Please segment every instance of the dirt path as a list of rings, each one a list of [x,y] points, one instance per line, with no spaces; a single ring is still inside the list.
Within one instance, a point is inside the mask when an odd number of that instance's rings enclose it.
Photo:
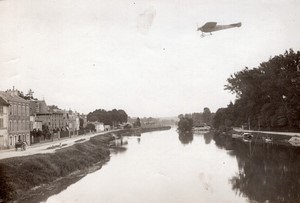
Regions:
[[[300,133],[294,132],[281,132],[265,131],[260,131],[248,130],[244,130],[240,128],[234,128],[235,131],[240,132],[255,132],[267,134],[283,135],[291,136],[291,137],[295,136],[300,137]]]
[[[114,130],[112,131],[107,131],[99,133],[97,133],[82,135],[65,139],[57,140],[50,142],[40,144],[36,144],[31,146],[27,146],[25,151],[21,151],[19,148],[17,152],[15,149],[3,150],[0,151],[0,160],[13,157],[26,156],[41,153],[54,153],[56,149],[70,146],[76,143],[76,141],[84,142],[89,140],[90,138],[95,136],[100,135],[106,134],[110,132],[115,132],[120,130]],[[52,149],[47,149],[47,148],[51,148]]]

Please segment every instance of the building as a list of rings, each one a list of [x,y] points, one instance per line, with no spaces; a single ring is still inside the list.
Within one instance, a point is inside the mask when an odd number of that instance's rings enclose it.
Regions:
[[[68,110],[70,111],[67,111],[67,116],[68,130],[70,131],[70,135],[74,135],[76,134],[77,136],[78,132],[79,128],[80,130],[80,126],[79,113],[75,112],[77,111],[73,112],[72,110]]]
[[[109,125],[104,125],[105,131],[110,131],[111,130],[111,126]]]
[[[9,104],[8,113],[8,126],[7,124],[8,132],[8,147],[10,148],[14,147],[16,142],[20,141],[26,141],[29,145],[30,143],[30,125],[29,106],[29,102],[26,100],[20,97],[19,94],[18,90],[12,89],[14,90],[0,91],[0,96],[5,102]]]
[[[0,149],[4,149],[9,147],[9,141],[8,143],[9,137],[8,129],[9,119],[8,115],[9,113],[9,103],[5,101],[1,96],[0,98]]]
[[[30,111],[31,131],[35,129],[36,130],[42,130],[41,125],[42,123],[42,125],[47,124],[48,126],[51,120],[50,115],[48,111],[46,102],[43,100],[29,100],[30,107]]]
[[[45,100],[30,100],[30,110],[32,125],[32,129],[30,130],[38,130],[38,129],[42,131],[42,126],[47,127],[49,130],[50,135],[45,139],[58,139],[60,138],[60,134],[59,132],[63,129],[64,125],[65,127],[63,119],[64,112],[56,107],[52,106],[49,108],[46,103]]]
[[[59,131],[64,127],[63,122],[63,112],[52,112],[51,119],[51,124],[50,128],[55,131]]]
[[[101,132],[105,131],[105,127],[104,123],[100,122],[96,122],[98,121],[91,123],[95,125],[96,132]]]
[[[42,123],[41,121],[37,121],[35,116],[30,116],[30,123],[31,123],[30,127],[30,131],[37,130],[43,131],[42,130]]]
[[[82,127],[85,128],[86,128],[88,122],[87,121],[87,115],[83,114],[79,114],[79,119],[82,119]]]
[[[45,101],[46,100],[29,100],[30,106],[30,115],[33,115],[39,113],[48,113],[48,107]]]

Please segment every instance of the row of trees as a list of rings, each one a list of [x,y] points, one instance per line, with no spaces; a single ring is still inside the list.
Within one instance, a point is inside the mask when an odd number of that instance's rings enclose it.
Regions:
[[[235,103],[231,103],[225,108],[218,109],[213,122],[214,127],[219,128],[222,126],[228,127],[235,126],[240,126],[246,123],[250,123],[251,128],[274,130],[299,130],[300,126],[300,52],[295,53],[292,49],[282,54],[269,59],[269,61],[261,63],[257,68],[250,69],[246,67],[245,69],[236,73],[227,79],[228,84],[224,88],[237,96]]]
[[[181,114],[178,116],[179,120],[178,125],[178,130],[182,132],[186,132],[191,131],[194,126],[201,127],[199,126],[203,126],[210,125],[213,119],[214,115],[214,113],[211,113],[210,109],[207,107],[205,107],[202,113],[198,113],[186,114],[185,115]]]
[[[118,125],[116,124],[127,122],[128,115],[127,115],[125,111],[121,109],[119,110],[114,109],[110,111],[107,111],[103,109],[98,109],[94,111],[89,113],[87,116],[87,120],[93,122],[95,121],[102,122],[106,125]]]
[[[180,114],[178,117],[179,119],[184,118],[191,118],[193,122],[193,126],[202,126],[211,125],[214,115],[214,113],[211,113],[210,109],[207,107],[206,107],[202,110],[204,111],[200,113],[184,114],[186,115]]]

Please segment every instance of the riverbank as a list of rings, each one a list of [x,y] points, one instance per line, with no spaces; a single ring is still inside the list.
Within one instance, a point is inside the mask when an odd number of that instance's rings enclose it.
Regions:
[[[293,132],[279,132],[263,131],[259,131],[235,129],[232,129],[227,131],[213,130],[211,131],[217,136],[226,137],[226,138],[238,140],[242,142],[244,142],[241,135],[244,133],[249,133],[253,136],[252,141],[256,143],[263,143],[280,145],[291,146],[299,146],[299,142],[293,143],[289,142],[292,136],[293,137],[299,137],[300,135],[299,133]],[[265,141],[265,137],[271,140],[268,142]]]
[[[142,133],[149,132],[158,131],[167,130],[171,129],[171,126],[159,126],[157,127],[142,127],[141,130]]]
[[[34,199],[36,197],[42,198],[45,191],[51,183],[59,182],[59,180],[63,178],[72,179],[77,176],[79,177],[85,174],[92,167],[101,168],[102,165],[109,160],[110,153],[109,148],[109,142],[115,139],[110,133],[105,134],[93,137],[87,142],[75,144],[72,146],[56,150],[56,153],[30,155],[32,156],[18,157],[10,158],[1,160],[0,167],[0,202],[8,202],[13,200],[19,202],[29,202],[25,199]],[[115,132],[115,134],[119,134],[123,131]]]
[[[63,190],[71,184],[77,181],[89,173],[100,169],[110,158],[110,150],[117,150],[109,143],[118,137],[125,136],[129,133],[134,133],[134,130],[122,130],[114,132],[110,132],[92,137],[87,141],[83,142],[79,142],[71,146],[63,148],[58,148],[54,153],[40,154],[2,159],[0,165],[0,202],[40,202],[44,200],[48,197],[57,193]],[[153,131],[170,129],[170,127],[160,127],[143,130],[142,132],[146,132]]]

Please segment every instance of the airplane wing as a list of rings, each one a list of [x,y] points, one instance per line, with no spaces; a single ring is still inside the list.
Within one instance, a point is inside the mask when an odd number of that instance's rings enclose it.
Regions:
[[[214,28],[217,24],[217,22],[207,22],[206,24],[201,27],[204,29],[210,29]]]

